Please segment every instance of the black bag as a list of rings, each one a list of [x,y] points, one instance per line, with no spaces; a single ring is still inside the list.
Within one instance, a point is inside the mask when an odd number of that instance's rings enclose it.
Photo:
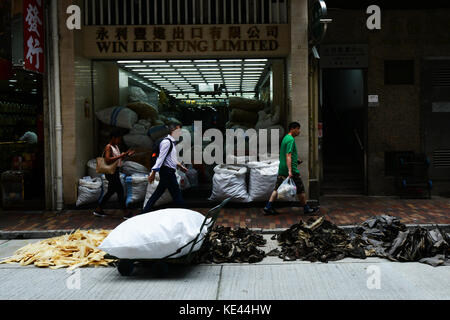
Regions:
[[[167,139],[170,143],[170,146],[165,158],[164,158],[163,162],[164,164],[165,159],[172,151],[173,147],[173,142],[167,137],[162,138],[158,139],[154,145],[154,151],[151,157],[150,162],[150,169],[153,168],[160,154],[160,150],[161,144],[162,141]]]

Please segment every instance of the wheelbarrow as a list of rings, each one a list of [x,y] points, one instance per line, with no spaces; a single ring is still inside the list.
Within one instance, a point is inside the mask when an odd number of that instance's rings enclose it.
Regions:
[[[136,264],[142,264],[150,267],[154,273],[160,276],[167,274],[169,269],[169,264],[190,265],[200,250],[193,251],[194,247],[200,242],[207,237],[213,228],[216,221],[221,210],[230,200],[230,198],[228,198],[219,205],[208,211],[201,226],[198,234],[195,238],[176,250],[177,251],[165,257],[158,259],[118,259],[117,264],[118,272],[123,276],[128,276],[132,274]],[[180,253],[185,248],[191,246],[187,254],[181,257],[173,258],[172,257]],[[206,224],[208,227],[207,233],[201,237],[201,233]]]

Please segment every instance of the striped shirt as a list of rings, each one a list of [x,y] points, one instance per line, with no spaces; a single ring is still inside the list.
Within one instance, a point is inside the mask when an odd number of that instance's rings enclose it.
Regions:
[[[177,152],[175,144],[175,139],[170,135],[168,135],[165,139],[161,141],[160,146],[160,151],[159,156],[152,170],[158,172],[162,166],[165,166],[176,170],[177,168],[178,161],[177,156]],[[170,154],[168,154],[169,148],[170,148],[170,144],[173,144],[172,150]]]

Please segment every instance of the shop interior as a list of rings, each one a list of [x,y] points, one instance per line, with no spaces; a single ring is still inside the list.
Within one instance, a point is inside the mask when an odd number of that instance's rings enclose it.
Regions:
[[[94,155],[89,161],[93,163],[93,158],[101,155],[104,147],[108,142],[110,131],[120,126],[124,134],[122,150],[134,149],[137,155],[127,160],[138,163],[149,169],[150,159],[154,143],[160,138],[167,135],[166,125],[171,122],[180,123],[190,134],[193,143],[193,121],[202,121],[202,133],[211,128],[216,128],[225,134],[226,129],[277,129],[282,140],[286,119],[286,108],[285,63],[284,59],[236,59],[221,59],[138,60],[100,61],[92,61],[92,101],[86,101],[86,114],[90,108],[94,114],[92,128],[86,122],[87,131],[91,130],[96,138],[89,147],[94,151],[84,153]],[[182,190],[185,200],[192,203],[206,201],[211,193],[215,165],[202,164],[192,164],[198,177],[198,183]],[[124,116],[123,111],[112,108],[118,106],[133,110],[137,117],[124,124],[119,124],[123,119],[117,119]],[[87,175],[94,176],[96,172],[87,164]],[[203,150],[211,141],[203,141]],[[267,149],[271,149],[269,136]],[[230,155],[225,149],[224,158]]]
[[[44,154],[44,143],[42,75],[18,69],[14,69],[12,78],[5,80],[0,80],[0,169],[2,194],[1,205],[2,209],[31,208],[35,210],[44,209],[45,205],[45,177]]]

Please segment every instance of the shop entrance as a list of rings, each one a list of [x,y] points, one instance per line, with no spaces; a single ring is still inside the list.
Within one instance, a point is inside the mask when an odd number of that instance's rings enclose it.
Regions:
[[[365,194],[365,180],[366,126],[367,122],[366,118],[367,108],[365,98],[366,79],[364,69],[322,69],[322,101],[321,112],[323,127],[322,153],[323,157],[323,181],[321,187],[322,194]]]
[[[93,157],[99,156],[107,143],[109,133],[122,119],[118,119],[118,113],[107,114],[107,110],[117,106],[129,108],[137,114],[138,118],[131,121],[129,127],[121,125],[124,136],[122,148],[133,148],[137,155],[131,160],[149,168],[151,152],[156,141],[167,134],[165,126],[170,122],[180,123],[190,134],[193,143],[194,121],[202,121],[202,134],[207,130],[213,128],[220,130],[224,135],[227,129],[277,129],[282,140],[286,121],[285,64],[284,59],[255,58],[251,59],[234,58],[208,59],[202,59],[93,61],[92,102],[92,111],[95,115],[92,126],[96,137],[93,147]],[[206,201],[211,196],[215,164],[197,163],[192,165],[197,175],[198,183],[182,191],[185,199],[190,206]],[[193,146],[192,157],[195,148],[203,150],[211,141],[204,141],[201,146]],[[224,149],[224,162],[227,156],[234,156]]]

